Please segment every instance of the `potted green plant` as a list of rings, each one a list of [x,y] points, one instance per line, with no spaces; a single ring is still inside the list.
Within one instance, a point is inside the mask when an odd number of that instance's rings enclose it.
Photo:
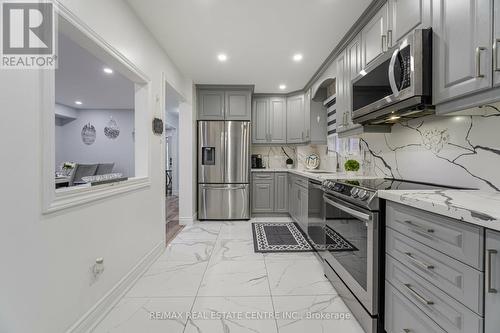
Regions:
[[[356,173],[360,168],[360,163],[357,161],[352,159],[348,159],[344,164],[345,171],[349,173]]]

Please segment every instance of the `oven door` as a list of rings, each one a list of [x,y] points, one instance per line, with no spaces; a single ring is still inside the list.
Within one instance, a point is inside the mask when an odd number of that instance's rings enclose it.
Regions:
[[[323,252],[323,258],[341,279],[367,311],[373,316],[378,315],[378,294],[379,254],[379,228],[378,213],[368,211],[325,193],[323,197],[325,208],[328,212],[325,218],[326,251]]]

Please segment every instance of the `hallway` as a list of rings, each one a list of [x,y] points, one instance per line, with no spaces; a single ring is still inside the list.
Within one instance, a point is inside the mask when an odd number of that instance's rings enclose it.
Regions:
[[[198,222],[183,229],[167,247],[165,251],[92,332],[263,332],[322,332],[363,333],[359,325],[323,274],[323,270],[313,253],[274,253],[270,254],[254,253],[251,226],[250,222]],[[332,315],[330,319],[313,319],[315,313]],[[266,219],[266,221],[290,221],[286,218]],[[266,317],[256,320],[257,315]]]

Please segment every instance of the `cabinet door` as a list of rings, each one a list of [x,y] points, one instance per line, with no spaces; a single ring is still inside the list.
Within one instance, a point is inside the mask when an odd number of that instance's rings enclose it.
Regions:
[[[347,106],[346,93],[346,86],[345,81],[347,69],[346,53],[344,50],[339,56],[336,60],[336,68],[337,72],[336,83],[336,118],[337,132],[347,125],[345,114]]]
[[[343,79],[344,87],[344,111],[346,115],[347,124],[349,125],[352,124],[352,86],[351,82],[356,76],[360,74],[361,69],[361,40],[359,36],[358,36],[347,46],[346,51],[346,58],[344,72],[344,81]]]
[[[304,135],[304,142],[308,142],[310,141],[311,131],[311,120],[310,116],[311,112],[310,106],[311,108],[311,90],[309,89],[304,95],[304,130],[305,134]]]
[[[285,98],[275,97],[277,98],[270,98],[269,103],[269,137],[271,143],[286,143],[286,120],[287,116],[286,111],[286,102]]]
[[[500,309],[500,233],[488,230],[486,232],[486,251],[485,255],[486,259],[485,282],[485,333],[497,333],[500,326],[500,315],[499,317]]]
[[[198,120],[224,120],[224,111],[225,95],[224,91],[214,90],[200,90],[198,96],[199,101],[198,104]]]
[[[431,0],[389,0],[389,27],[387,35],[388,40],[387,41],[388,47],[392,47],[397,42],[413,30],[419,27],[427,27],[431,25]]]
[[[288,173],[275,173],[275,194],[274,205],[275,203],[274,210],[276,212],[280,212],[284,213],[288,212]]]
[[[372,19],[367,24],[363,29],[361,33],[362,47],[362,56],[363,68],[370,65],[372,61],[382,54],[383,54],[387,46],[387,34],[386,36],[388,25],[388,4],[386,3]]]
[[[300,143],[304,142],[304,95],[298,95],[287,98],[287,140],[288,143]]]
[[[490,0],[433,0],[433,7],[433,74],[433,91],[434,105],[450,99],[485,89],[490,87],[492,82],[492,56],[491,52],[492,36],[492,9]]]
[[[493,50],[494,51],[493,58],[493,86],[500,86],[500,49],[499,51],[500,43],[500,0],[494,0],[493,7],[494,5],[494,11],[493,16],[494,20],[493,29],[493,41],[494,45]]]
[[[257,213],[269,213],[274,211],[274,179],[269,180],[254,180],[252,183],[252,212]]]
[[[310,101],[310,142],[314,144],[327,144],[327,122],[328,124],[327,115],[327,111],[322,102]]]
[[[252,114],[252,142],[256,144],[263,143],[267,143],[269,138],[269,130],[268,126],[269,112],[269,98],[255,98],[253,102]]]
[[[225,103],[226,107],[225,114],[225,120],[244,120],[251,121],[251,92],[247,90],[243,90],[241,91],[226,91],[225,96],[226,100]]]

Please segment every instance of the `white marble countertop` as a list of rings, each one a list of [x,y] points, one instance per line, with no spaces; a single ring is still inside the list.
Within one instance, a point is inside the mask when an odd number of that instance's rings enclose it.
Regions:
[[[333,172],[318,170],[315,172],[309,172],[308,170],[281,168],[266,168],[264,169],[251,169],[252,172],[289,172],[300,176],[319,181],[330,179],[375,179],[381,177],[371,176],[362,176],[358,175],[339,172]],[[316,172],[318,171],[323,171],[320,173]]]
[[[383,190],[378,192],[381,198],[442,215],[473,224],[500,231],[500,193],[494,193],[476,190],[416,190],[412,191],[406,190]]]

